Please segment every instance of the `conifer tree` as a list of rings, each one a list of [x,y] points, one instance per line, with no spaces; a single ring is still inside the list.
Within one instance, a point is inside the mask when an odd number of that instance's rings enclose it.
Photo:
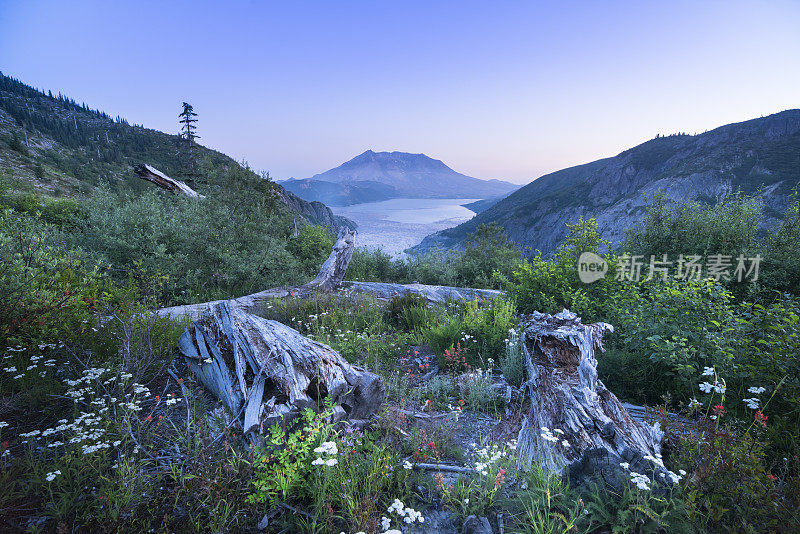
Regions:
[[[185,140],[185,174],[190,175],[195,175],[195,169],[194,146],[195,139],[199,138],[196,132],[197,115],[194,111],[192,106],[188,102],[183,102],[183,110],[179,115],[180,123],[182,124],[181,131],[181,135]]]

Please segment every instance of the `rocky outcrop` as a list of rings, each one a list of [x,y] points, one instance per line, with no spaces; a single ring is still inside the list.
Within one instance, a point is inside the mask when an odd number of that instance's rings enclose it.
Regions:
[[[288,191],[276,183],[276,189],[279,200],[283,203],[291,210],[301,215],[309,221],[314,224],[327,227],[337,232],[342,228],[348,228],[353,230],[358,226],[353,221],[341,216],[334,215],[331,209],[323,203],[316,201],[309,202]]]

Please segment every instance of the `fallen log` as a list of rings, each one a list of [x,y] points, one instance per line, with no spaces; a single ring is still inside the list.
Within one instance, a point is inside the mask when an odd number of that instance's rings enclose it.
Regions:
[[[179,319],[198,320],[206,310],[223,302],[228,302],[232,309],[239,309],[249,312],[257,312],[261,305],[274,298],[296,297],[304,298],[316,292],[332,292],[339,289],[346,295],[369,294],[378,300],[387,301],[410,293],[424,297],[430,303],[442,303],[448,300],[458,300],[491,299],[504,296],[504,292],[499,290],[464,288],[418,284],[407,284],[342,281],[354,251],[356,234],[346,228],[342,228],[330,254],[315,279],[302,286],[283,288],[274,288],[232,299],[162,308],[155,312],[159,315]]]
[[[291,421],[307,408],[319,410],[328,398],[333,403],[334,419],[369,419],[384,401],[385,389],[382,379],[376,375],[349,363],[330,347],[307,338],[282,323],[262,318],[233,307],[226,301],[212,307],[181,335],[178,346],[188,366],[209,391],[225,404],[233,416],[241,420],[244,434],[262,434],[274,423]]]
[[[146,164],[141,164],[134,167],[134,172],[138,177],[151,182],[157,185],[163,189],[175,194],[180,194],[192,198],[205,198],[205,196],[198,193],[182,181],[176,180],[170,177],[151,166]]]
[[[614,394],[609,391],[597,377],[595,352],[604,350],[601,338],[605,332],[612,332],[614,327],[605,323],[583,325],[575,313],[564,310],[556,315],[537,313],[523,317],[520,343],[526,362],[528,381],[524,384],[531,402],[518,437],[518,460],[521,467],[536,462],[548,471],[560,473],[568,467],[570,478],[577,481],[602,471],[603,475],[619,476],[620,463],[637,464],[648,458],[658,458],[663,434],[657,423],[650,426],[633,418]]]
[[[458,300],[491,299],[501,297],[506,293],[499,290],[464,288],[420,284],[416,283],[410,284],[382,283],[372,282],[345,282],[344,291],[351,293],[367,293],[378,299],[387,301],[410,293],[423,297],[430,303],[442,303],[448,300]]]

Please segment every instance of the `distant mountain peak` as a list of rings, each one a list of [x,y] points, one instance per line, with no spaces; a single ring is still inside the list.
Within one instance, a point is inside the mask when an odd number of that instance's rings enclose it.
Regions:
[[[319,183],[323,182],[347,185],[351,190],[337,190],[336,202],[345,202],[349,199],[367,202],[371,193],[387,195],[388,191],[377,188],[379,184],[392,187],[392,198],[487,198],[503,196],[520,186],[498,180],[481,180],[456,172],[441,161],[420,153],[377,151],[369,149],[335,168],[313,176],[295,187],[296,194],[325,199],[326,194],[332,194],[332,189]]]

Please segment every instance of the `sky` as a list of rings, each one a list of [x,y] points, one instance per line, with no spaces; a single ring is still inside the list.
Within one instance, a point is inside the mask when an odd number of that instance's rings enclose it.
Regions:
[[[0,0],[0,70],[33,86],[64,93],[90,106],[167,133],[177,133],[181,102],[189,101],[198,113],[200,141],[278,179],[305,178],[338,165],[368,149],[424,153],[467,175],[526,183],[548,172],[614,155],[657,135],[678,132],[697,133],[723,125],[800,107],[800,1],[745,1],[521,2],[491,1],[302,1],[82,1]]]

